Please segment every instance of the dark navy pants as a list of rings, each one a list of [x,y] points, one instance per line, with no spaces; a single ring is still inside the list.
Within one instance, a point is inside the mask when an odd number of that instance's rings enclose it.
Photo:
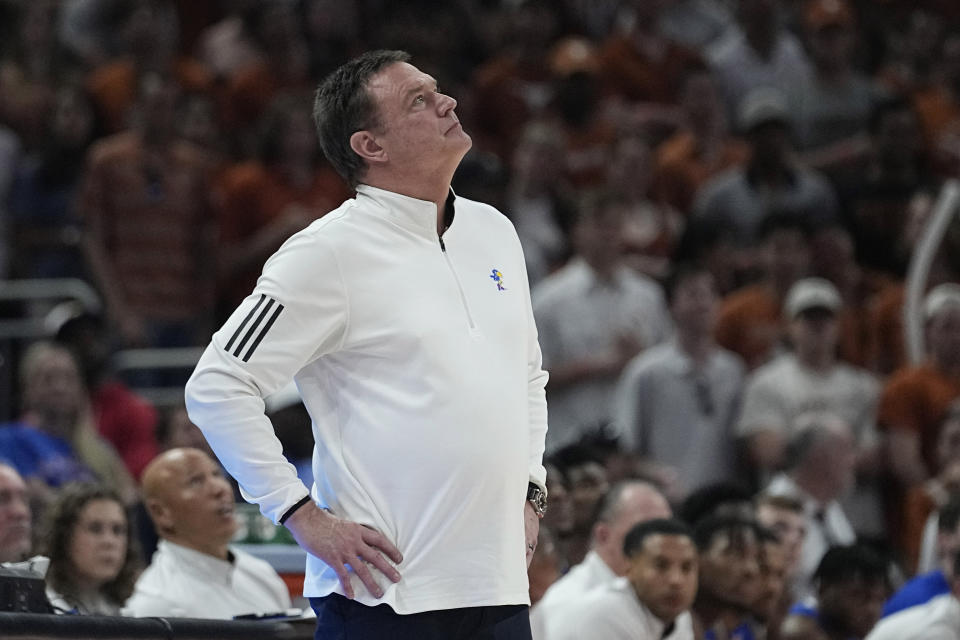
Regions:
[[[309,599],[317,616],[316,640],[532,640],[527,605],[492,606],[431,611],[405,615],[398,614],[388,605],[367,606],[337,594]]]

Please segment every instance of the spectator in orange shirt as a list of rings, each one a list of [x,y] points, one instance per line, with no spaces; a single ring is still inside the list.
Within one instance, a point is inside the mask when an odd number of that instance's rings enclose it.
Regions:
[[[90,150],[78,207],[87,226],[85,247],[91,272],[105,299],[108,321],[117,329],[124,345],[191,346],[198,343],[210,331],[214,283],[214,265],[212,259],[213,222],[209,209],[209,176],[213,166],[203,151],[176,137],[174,121],[178,90],[176,83],[152,73],[141,78],[134,129],[99,140]]]
[[[555,4],[549,0],[531,0],[503,10],[501,36],[494,54],[474,71],[466,98],[464,120],[474,122],[474,148],[493,151],[505,161],[511,157],[528,123],[542,113],[552,95],[552,77],[548,63],[549,48],[559,32],[559,19]]]
[[[121,5],[116,18],[122,55],[93,70],[86,79],[87,87],[94,98],[107,131],[114,133],[128,128],[130,114],[138,95],[138,83],[145,73],[154,73],[168,77],[182,89],[192,91],[209,91],[212,86],[212,77],[204,67],[194,59],[178,54],[179,28],[174,8],[161,0],[136,0]]]
[[[682,79],[688,69],[705,64],[699,54],[693,50],[673,42],[658,32],[658,20],[663,9],[668,3],[661,0],[648,0],[643,2],[628,3],[628,15],[619,20],[613,31],[601,45],[599,52],[600,71],[605,93],[619,97],[631,103],[644,102],[675,105],[679,97]]]
[[[670,205],[686,217],[690,213],[695,193],[709,178],[731,167],[743,164],[749,156],[749,149],[745,143],[730,136],[725,111],[717,85],[708,69],[701,67],[689,72],[680,91],[679,103],[682,113],[682,124],[678,131],[658,146],[656,152],[652,190],[655,199]]]
[[[924,546],[928,541],[924,539],[924,534],[931,525],[930,516],[947,505],[953,499],[960,494],[960,402],[953,401],[939,426],[936,450],[936,473],[924,484],[911,487],[905,499],[905,527],[902,538],[904,547],[908,571],[925,572],[931,569],[936,560],[933,545],[928,548]]]
[[[806,275],[809,268],[810,254],[809,231],[804,223],[792,217],[781,214],[773,214],[766,219],[760,229],[760,243],[756,253],[756,265],[760,273],[758,281],[726,296],[721,304],[715,329],[716,341],[723,347],[740,355],[749,369],[755,369],[771,358],[779,348],[782,339],[781,316],[783,297],[795,281]]]
[[[569,37],[560,41],[551,49],[548,60],[553,77],[553,93],[548,109],[551,122],[559,128],[564,145],[561,155],[565,160],[564,177],[575,189],[600,187],[605,181],[610,152],[616,137],[616,125],[603,110],[603,98],[601,80],[599,76],[599,60],[595,46],[585,38]]]
[[[313,130],[310,102],[304,95],[281,95],[275,99],[262,122],[260,147],[257,159],[234,166],[225,173],[218,196],[219,244],[219,278],[218,305],[231,311],[252,289],[265,261],[287,238],[330,210],[349,196],[349,189],[323,159]]]
[[[894,476],[905,486],[925,481],[936,468],[935,447],[940,421],[950,403],[960,395],[960,285],[947,283],[934,288],[925,298],[923,309],[929,358],[925,364],[902,368],[890,377],[883,394],[880,410],[880,420],[888,435],[888,450]]]
[[[886,433],[886,452],[894,485],[890,512],[892,516],[891,531],[904,531],[904,494],[910,487],[923,483],[937,471],[936,444],[941,421],[951,403],[960,396],[960,285],[948,283],[936,287],[927,294],[923,306],[927,347],[929,354],[927,361],[921,365],[904,367],[891,375],[881,395],[878,424]]]
[[[935,75],[932,82],[912,94],[913,105],[919,117],[924,136],[926,147],[936,167],[942,174],[955,175],[960,168],[960,154],[957,150],[957,141],[960,136],[960,33],[951,33],[944,38],[934,70]]]
[[[30,2],[4,3],[0,15],[5,40],[0,65],[0,120],[11,127],[23,140],[26,146],[30,147],[44,142],[46,117],[54,102],[59,79],[64,69],[65,57],[57,46],[56,33],[61,4],[53,0],[35,0]]]
[[[255,15],[250,18],[250,24],[255,25],[253,34],[260,59],[235,71],[227,80],[223,115],[227,130],[241,139],[241,147],[245,152],[255,148],[255,136],[250,135],[260,117],[266,112],[274,97],[280,93],[313,89],[310,78],[309,49],[298,24],[298,18],[292,3],[280,2],[260,2],[252,10]]]

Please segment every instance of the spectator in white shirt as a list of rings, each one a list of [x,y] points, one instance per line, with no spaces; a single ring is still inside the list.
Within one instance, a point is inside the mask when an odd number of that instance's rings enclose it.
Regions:
[[[793,349],[756,370],[746,381],[742,411],[737,429],[747,448],[749,457],[761,481],[767,481],[772,473],[783,467],[786,444],[793,434],[796,417],[811,411],[827,411],[838,416],[852,428],[855,443],[857,470],[862,472],[854,492],[844,500],[844,507],[856,531],[862,535],[882,536],[884,525],[876,476],[879,464],[879,444],[874,422],[880,386],[871,373],[838,360],[836,355],[839,335],[838,313],[842,304],[840,294],[832,283],[820,278],[803,278],[789,289],[784,306],[784,313]]]
[[[570,624],[575,616],[570,606],[581,600],[586,593],[592,589],[612,582],[618,577],[623,576],[629,571],[630,563],[623,550],[624,540],[630,529],[639,523],[654,519],[671,517],[671,510],[665,498],[650,484],[638,481],[625,481],[611,488],[598,507],[598,514],[592,529],[592,547],[582,562],[571,569],[568,573],[549,588],[540,602],[532,609],[531,618],[535,628],[539,625],[544,631],[543,637],[536,640],[553,638]]]
[[[628,447],[641,456],[647,465],[663,466],[676,485],[681,499],[691,492],[716,482],[731,481],[736,478],[737,462],[733,424],[737,415],[745,367],[738,356],[717,346],[712,338],[718,300],[713,277],[703,266],[681,265],[669,277],[665,288],[676,330],[673,339],[645,351],[632,360],[621,375],[616,401],[616,425]]]
[[[625,198],[609,193],[591,194],[582,199],[574,213],[571,234],[575,255],[566,265],[542,280],[532,291],[533,308],[543,355],[543,367],[551,374],[546,388],[549,407],[546,447],[549,454],[576,441],[591,429],[609,422],[612,417],[614,396],[618,379],[625,365],[640,351],[664,340],[672,329],[662,288],[658,283],[623,263],[625,221],[630,204]]]
[[[161,616],[229,619],[238,615],[287,612],[291,605],[289,594],[283,581],[269,564],[229,545],[237,529],[232,491],[218,464],[205,453],[196,449],[183,448],[168,450],[148,465],[143,474],[143,490],[146,507],[161,539],[150,565],[137,581],[134,592],[126,604],[123,614],[137,616]]]
[[[594,590],[573,607],[573,619],[554,637],[558,640],[578,640],[584,638],[600,640],[690,640],[694,637],[691,617],[688,611],[697,593],[698,555],[690,530],[682,521],[671,519],[657,519],[639,524],[630,530],[625,539],[623,551],[629,560],[629,568],[626,576]]]
[[[791,426],[794,433],[788,445],[786,471],[774,477],[764,492],[770,495],[783,495],[795,498],[802,502],[806,521],[806,533],[802,550],[799,570],[794,579],[794,594],[800,597],[811,592],[812,584],[811,579],[824,554],[830,546],[854,543],[856,535],[838,500],[853,487],[856,449],[851,429],[845,421],[830,413],[816,412],[803,415]]]

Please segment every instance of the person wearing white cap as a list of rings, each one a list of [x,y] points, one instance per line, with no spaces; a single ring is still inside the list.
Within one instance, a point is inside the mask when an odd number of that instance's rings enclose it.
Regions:
[[[887,433],[885,440],[891,473],[903,489],[925,482],[936,469],[936,441],[942,419],[951,403],[960,396],[960,284],[946,283],[934,287],[927,295],[922,306],[928,357],[921,365],[904,367],[892,373],[881,394],[879,414],[879,427]],[[902,506],[894,495],[893,516],[902,516]]]
[[[696,194],[692,207],[692,222],[699,228],[713,225],[728,229],[734,239],[747,245],[756,242],[764,220],[772,214],[778,213],[794,217],[815,228],[837,221],[838,206],[835,192],[823,175],[797,162],[793,153],[791,141],[792,122],[787,98],[782,91],[769,87],[761,87],[748,92],[739,102],[736,120],[741,133],[749,143],[750,153],[747,163],[718,174],[705,183]]]
[[[762,480],[783,466],[787,444],[793,434],[791,430],[798,416],[810,411],[828,411],[852,427],[857,446],[859,471],[869,471],[876,457],[878,444],[875,426],[876,405],[879,393],[879,383],[869,372],[840,361],[837,356],[838,328],[837,315],[842,305],[840,294],[830,281],[819,278],[807,278],[797,281],[789,290],[784,303],[784,317],[792,350],[756,370],[746,381],[743,407],[737,426],[737,434],[744,439],[750,460]],[[845,510],[858,533],[869,535],[882,535],[883,521],[878,494],[872,483],[863,480],[845,503]]]

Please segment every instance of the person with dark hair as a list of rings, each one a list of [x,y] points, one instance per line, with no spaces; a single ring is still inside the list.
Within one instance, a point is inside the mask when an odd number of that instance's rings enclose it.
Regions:
[[[75,203],[84,164],[83,160],[91,143],[100,133],[91,98],[82,88],[69,82],[57,86],[50,109],[41,110],[46,119],[42,144],[36,153],[26,154],[19,162],[10,189],[7,207],[15,237],[10,269],[17,278],[58,278],[77,277],[85,273],[81,248],[82,226]]]
[[[21,420],[0,425],[0,457],[16,469],[27,482],[33,499],[47,504],[53,496],[52,490],[74,482],[90,482],[98,480],[119,492],[124,504],[132,504],[136,498],[136,485],[115,449],[97,434],[90,411],[89,400],[76,359],[66,346],[43,340],[32,343],[24,352],[20,362],[21,403]]]
[[[554,461],[548,459],[543,462],[546,470],[546,488],[550,497],[550,508],[545,514],[540,526],[549,528],[555,539],[562,575],[571,567],[566,550],[566,542],[575,532],[575,519],[574,506],[569,484],[565,474]]]
[[[946,411],[940,423],[936,441],[934,475],[924,483],[910,488],[904,500],[907,530],[902,533],[906,544],[906,561],[908,569],[915,567],[917,573],[927,572],[939,566],[943,559],[943,536],[952,532],[951,526],[939,523],[939,510],[944,509],[960,495],[960,400],[955,400]]]
[[[780,635],[781,640],[851,640],[865,638],[880,617],[881,607],[889,588],[887,563],[869,548],[861,545],[833,546],[823,556],[814,575],[816,586],[816,597],[794,606],[781,626]]]
[[[759,524],[774,533],[778,539],[785,557],[786,573],[788,578],[791,582],[799,570],[802,556],[802,551],[807,529],[807,524],[804,512],[804,504],[801,499],[786,495],[772,495],[765,493],[760,493],[754,500],[756,518]]]
[[[760,87],[738,96],[737,116],[741,131],[748,141],[750,149],[747,162],[717,174],[702,185],[696,194],[692,204],[691,225],[729,224],[733,226],[736,238],[743,244],[755,243],[763,220],[776,211],[787,212],[813,226],[836,220],[838,213],[837,199],[831,185],[822,174],[797,162],[791,148],[791,115],[788,109],[788,99],[782,92],[770,87]]]
[[[571,233],[574,257],[563,267],[543,279],[533,290],[534,311],[540,333],[545,367],[551,372],[547,393],[550,406],[548,440],[548,450],[552,451],[577,441],[590,427],[611,421],[617,381],[625,365],[639,352],[663,341],[669,334],[671,326],[661,286],[652,279],[628,267],[623,260],[624,227],[629,203],[625,198],[607,190],[584,194],[575,210]]]
[[[677,513],[679,518],[693,527],[697,526],[700,521],[710,516],[736,516],[748,518],[753,516],[753,506],[751,502],[751,493],[743,486],[733,482],[719,482],[704,486],[689,494],[679,507]]]
[[[139,557],[127,513],[119,496],[114,490],[95,484],[75,484],[65,488],[51,507],[46,531],[44,552],[50,562],[46,575],[47,596],[51,604],[62,613],[75,613],[91,615],[118,615],[123,604],[132,593],[139,568]]]
[[[856,20],[855,9],[848,0],[814,0],[805,4],[802,19],[803,34],[811,56],[812,72],[802,78],[792,92],[795,133],[794,138],[799,149],[819,159],[845,159],[860,153],[864,146],[869,117],[873,105],[884,95],[881,87],[855,66]]]
[[[718,299],[712,275],[704,267],[680,264],[667,279],[666,294],[675,327],[674,338],[643,352],[629,362],[620,378],[616,398],[615,421],[627,446],[647,463],[665,467],[665,471],[677,479],[678,498],[682,499],[690,492],[712,483],[731,480],[737,476],[737,456],[733,427],[737,412],[745,368],[740,357],[716,346],[713,335]]]
[[[699,587],[692,611],[695,629],[699,636],[711,640],[725,640],[732,638],[752,637],[752,624],[751,611],[762,591],[760,568],[760,528],[753,519],[738,515],[715,514],[703,518],[694,526],[693,537],[699,552]]]
[[[614,485],[603,497],[592,515],[591,548],[582,562],[574,566],[547,591],[542,600],[532,611],[530,619],[541,621],[545,638],[551,639],[561,634],[579,617],[573,607],[589,592],[627,574],[630,567],[629,554],[624,554],[624,539],[628,532],[637,524],[653,519],[670,517],[671,511],[668,502],[658,490],[646,482],[628,480]]]
[[[324,160],[312,130],[311,103],[307,96],[282,94],[275,97],[261,119],[259,147],[256,158],[230,167],[218,182],[217,198],[219,265],[218,308],[228,314],[252,289],[266,259],[278,249],[286,239],[335,207],[351,194],[342,180]]]
[[[904,277],[914,247],[911,235],[912,220],[916,202],[928,192],[936,193],[937,179],[928,159],[918,114],[909,100],[901,96],[893,95],[875,101],[869,119],[867,152],[860,157],[834,167],[830,172],[837,190],[845,225],[852,234],[858,263],[869,272],[899,279]]]
[[[697,551],[692,532],[686,524],[676,519],[653,519],[635,525],[625,536],[622,551],[629,563],[625,576],[601,586],[571,605],[568,623],[549,636],[549,640],[579,640],[586,638],[601,640],[690,640],[694,637],[691,617],[688,611],[697,593],[698,567]]]
[[[865,640],[960,640],[960,549],[952,557],[952,575],[949,591],[933,598],[923,605],[904,610],[881,620]]]
[[[56,342],[67,347],[74,354],[83,375],[83,379],[90,396],[91,409],[98,432],[114,446],[132,476],[137,480],[145,467],[158,453],[157,429],[158,417],[156,408],[145,398],[134,392],[110,367],[114,350],[113,337],[102,315],[69,307],[60,307],[72,315],[59,326],[55,335]],[[51,311],[47,318],[54,316],[55,311]]]
[[[562,473],[566,481],[571,505],[572,526],[566,531],[561,544],[563,556],[569,565],[581,564],[588,552],[592,543],[591,534],[599,505],[611,486],[600,453],[589,445],[574,443],[566,446],[555,452],[550,459]]]
[[[784,298],[793,283],[809,274],[811,249],[809,224],[789,214],[777,212],[769,215],[760,226],[758,242],[748,248],[739,243],[740,262],[749,265],[743,268],[748,276],[756,280],[726,295],[720,303],[714,333],[718,345],[740,355],[749,370],[756,369],[780,352],[783,346],[782,318]]]
[[[333,166],[358,195],[289,239],[267,262],[255,288],[214,336],[186,387],[187,411],[244,493],[273,522],[286,525],[308,553],[304,591],[318,615],[317,637],[447,638],[461,628],[499,638],[529,638],[527,567],[536,546],[539,518],[546,509],[543,458],[546,430],[546,384],[520,243],[510,221],[493,207],[455,195],[450,188],[452,176],[473,143],[455,114],[456,100],[440,92],[435,79],[411,64],[403,51],[371,51],[351,60],[325,78],[316,92],[314,117],[321,147]],[[315,439],[312,489],[307,488],[290,465],[264,411],[263,399],[294,379],[312,419]]]
[[[759,567],[760,573],[760,586],[756,599],[751,607],[750,611],[758,626],[766,631],[766,637],[775,637],[792,601],[788,587],[790,579],[787,548],[775,532],[761,525],[758,530],[760,542]]]

